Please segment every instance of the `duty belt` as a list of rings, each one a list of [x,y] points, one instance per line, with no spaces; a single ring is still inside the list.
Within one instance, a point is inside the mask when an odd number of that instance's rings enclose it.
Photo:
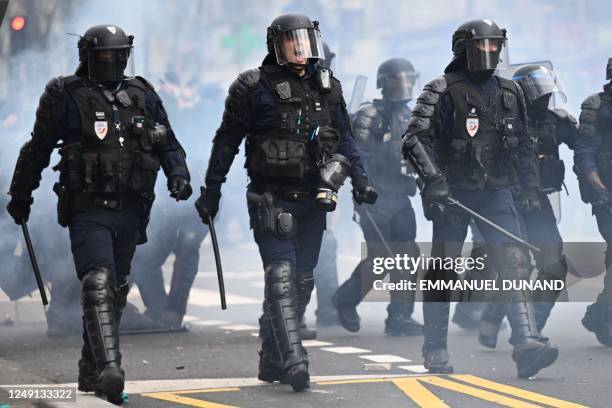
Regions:
[[[103,208],[115,210],[139,210],[143,208],[142,199],[136,195],[132,194],[120,196],[114,195],[109,195],[90,193],[76,193],[72,199],[72,208],[77,211],[85,211],[96,208]]]
[[[292,201],[303,201],[309,199],[314,198],[315,192],[314,187],[305,185],[299,186],[284,186],[256,183],[258,184],[254,184],[254,190],[260,193],[268,191],[278,198],[283,200]]]

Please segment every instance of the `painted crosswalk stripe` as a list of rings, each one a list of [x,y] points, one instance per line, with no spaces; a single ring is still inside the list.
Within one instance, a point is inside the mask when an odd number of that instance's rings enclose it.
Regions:
[[[403,366],[398,366],[398,368],[404,370],[409,371],[415,373],[423,374],[428,372],[428,368],[427,370],[423,365],[405,365]]]
[[[321,350],[339,354],[351,354],[368,353],[371,351],[370,350],[354,347],[323,347],[325,348],[321,348]]]
[[[305,340],[301,342],[304,347],[315,347],[332,346],[333,344],[334,343],[317,340]]]
[[[383,355],[369,355],[359,356],[359,358],[368,360],[377,363],[407,363],[412,361],[410,360],[399,356],[393,355],[385,354]]]
[[[229,325],[219,327],[225,330],[236,331],[258,330],[258,327],[250,325],[244,324],[237,324],[233,325]]]

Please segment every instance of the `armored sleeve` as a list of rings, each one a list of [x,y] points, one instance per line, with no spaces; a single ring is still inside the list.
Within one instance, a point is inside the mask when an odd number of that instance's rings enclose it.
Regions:
[[[426,181],[430,179],[438,177],[441,173],[435,163],[435,156],[433,152],[434,138],[441,137],[440,126],[440,106],[447,87],[447,79],[443,76],[435,79],[427,83],[424,87],[423,92],[418,96],[416,104],[412,111],[412,115],[402,141],[402,153],[403,157],[411,162],[419,176]]]
[[[366,103],[360,107],[360,108],[354,116],[352,122],[352,132],[361,153],[363,159],[367,159],[371,153],[371,147],[380,133],[381,121],[376,107],[371,103]]]
[[[564,143],[572,150],[574,151],[578,133],[578,122],[575,117],[565,110],[558,108],[554,110],[559,119],[559,143]]]
[[[601,98],[599,94],[593,94],[585,99],[581,106],[581,112],[579,122],[578,134],[576,139],[574,153],[574,161],[577,169],[580,174],[585,175],[598,170],[596,162],[596,153],[600,143],[601,139],[596,126],[597,122],[598,111],[601,107]]]
[[[258,86],[261,72],[257,69],[242,72],[230,86],[225,102],[225,109],[223,113],[222,122],[215,135],[205,179],[205,183],[208,189],[220,189],[226,178],[240,145],[248,130],[250,121],[249,106],[250,93]]]
[[[518,102],[516,108],[516,114],[513,128],[514,133],[518,140],[518,149],[517,172],[520,186],[524,188],[539,188],[540,186],[535,147],[534,141],[529,133],[527,125],[527,111],[525,98],[523,94],[522,89],[516,82],[513,82],[515,86]]]
[[[367,174],[360,151],[355,142],[345,101],[342,94],[342,89],[339,81],[332,77],[332,91],[329,98],[330,102],[330,115],[332,119],[332,126],[340,132],[341,136],[341,140],[338,148],[338,152],[348,158],[351,163],[351,177],[367,176]]]
[[[56,146],[62,135],[62,124],[65,123],[66,107],[68,99],[64,87],[64,77],[56,77],[47,83],[38,105],[34,127],[30,140],[24,144],[19,153],[10,188],[9,194],[16,199],[30,199],[32,193],[40,184],[42,171],[49,165],[51,153]]]
[[[167,143],[160,149],[159,154],[163,170],[167,178],[178,176],[185,178],[186,180],[190,180],[190,174],[186,162],[186,153],[178,140],[170,124],[168,116],[163,105],[160,97],[154,90],[152,86],[145,82],[149,88],[145,92],[145,99],[146,109],[151,115],[154,121],[165,126],[167,130]]]

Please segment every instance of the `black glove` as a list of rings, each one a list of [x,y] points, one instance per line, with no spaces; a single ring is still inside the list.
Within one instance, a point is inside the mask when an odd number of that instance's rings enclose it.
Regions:
[[[209,216],[213,220],[219,209],[219,202],[221,198],[221,194],[220,190],[211,190],[201,186],[201,193],[200,197],[196,200],[195,205],[197,211],[203,223],[209,225]]]
[[[181,176],[171,176],[168,182],[168,188],[171,197],[176,199],[178,201],[183,200],[187,200],[192,194],[192,189],[190,185],[188,180]]]
[[[352,191],[354,200],[359,204],[365,203],[368,204],[373,204],[376,202],[378,195],[376,190],[372,187],[368,185],[368,180],[366,176],[357,176],[352,178],[353,191]]]
[[[33,198],[27,199],[20,199],[12,198],[7,206],[7,210],[11,217],[12,217],[16,224],[21,225],[24,221],[28,221],[30,213],[31,205],[33,202]]]
[[[421,193],[421,196],[423,204],[424,214],[427,220],[432,220],[442,215],[449,196],[449,188],[444,176],[439,175],[425,183],[425,185]]]
[[[522,192],[521,203],[521,209],[526,212],[541,211],[542,205],[540,199],[540,195],[537,189],[533,188],[527,188]]]

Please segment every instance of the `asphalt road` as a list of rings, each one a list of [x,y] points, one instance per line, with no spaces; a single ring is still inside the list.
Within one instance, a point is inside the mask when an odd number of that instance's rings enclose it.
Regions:
[[[187,312],[191,330],[185,333],[126,335],[121,338],[127,381],[128,407],[225,407],[230,406],[253,407],[483,407],[496,406],[525,407],[611,407],[610,372],[612,354],[579,324],[587,304],[578,303],[557,305],[545,333],[562,350],[557,363],[530,380],[517,379],[508,342],[509,330],[503,331],[497,351],[486,350],[477,344],[476,336],[451,325],[449,349],[456,374],[449,376],[429,376],[423,374],[421,355],[422,337],[395,338],[383,335],[385,303],[363,303],[359,309],[363,324],[360,333],[349,333],[338,327],[320,329],[317,342],[307,342],[313,379],[311,390],[294,394],[288,385],[269,385],[257,381],[257,351],[259,347],[256,328],[263,288],[261,272],[248,256],[227,271],[228,310],[220,311],[215,277],[210,269],[204,268],[197,279]],[[14,303],[0,297],[0,316],[12,315],[15,324],[0,326],[0,385],[0,407],[36,406],[32,402],[9,400],[9,391],[25,384],[74,387],[77,374],[76,362],[80,352],[80,337],[47,338],[41,305],[35,297]],[[77,402],[37,404],[37,406],[102,407],[111,405],[91,395],[77,394]],[[308,322],[313,323],[314,303],[308,313]],[[138,295],[133,293],[130,300],[140,306]],[[420,305],[415,318],[422,321]]]

